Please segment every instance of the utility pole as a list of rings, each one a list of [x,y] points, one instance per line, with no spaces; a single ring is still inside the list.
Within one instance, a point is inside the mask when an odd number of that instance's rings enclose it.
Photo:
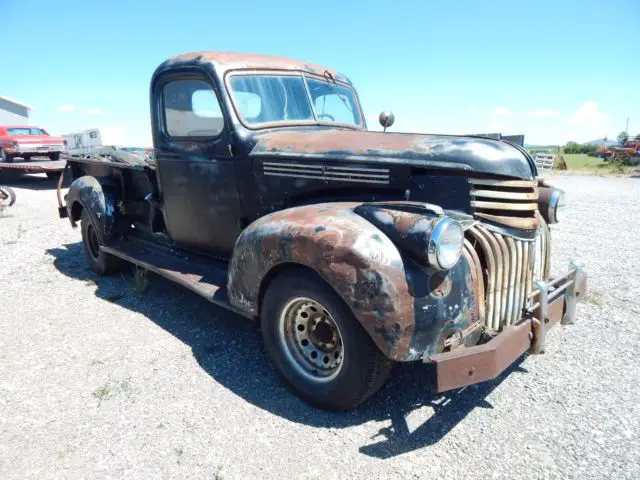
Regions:
[[[628,135],[629,133],[629,129],[628,131],[629,125],[629,117],[627,117],[626,123],[626,127],[625,131]]]

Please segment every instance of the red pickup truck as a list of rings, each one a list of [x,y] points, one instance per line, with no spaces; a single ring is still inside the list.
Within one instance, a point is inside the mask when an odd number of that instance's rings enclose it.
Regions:
[[[22,157],[25,161],[30,159],[33,156],[47,156],[52,160],[58,160],[62,152],[66,152],[67,147],[66,142],[62,137],[51,136],[47,131],[42,128],[31,126],[0,126],[0,162],[11,163],[15,157]]]

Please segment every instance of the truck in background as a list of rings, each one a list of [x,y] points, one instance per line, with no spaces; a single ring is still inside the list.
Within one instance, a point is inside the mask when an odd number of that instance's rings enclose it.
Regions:
[[[96,149],[103,146],[101,133],[99,129],[95,128],[67,134],[61,136],[67,141],[68,155],[73,156],[81,156],[83,157],[92,153]]]

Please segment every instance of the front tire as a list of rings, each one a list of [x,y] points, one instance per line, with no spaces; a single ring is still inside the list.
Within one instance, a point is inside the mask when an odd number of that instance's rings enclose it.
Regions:
[[[82,239],[86,258],[90,266],[97,274],[102,276],[116,273],[122,269],[123,263],[119,258],[106,253],[100,249],[100,246],[105,245],[104,237],[101,231],[94,224],[86,209],[82,209],[81,222]]]
[[[331,411],[344,411],[355,407],[365,401],[385,384],[394,363],[384,356],[339,296],[326,284],[312,273],[301,269],[280,274],[269,286],[265,294],[261,311],[261,324],[264,342],[268,353],[278,373],[289,389],[311,405]]]

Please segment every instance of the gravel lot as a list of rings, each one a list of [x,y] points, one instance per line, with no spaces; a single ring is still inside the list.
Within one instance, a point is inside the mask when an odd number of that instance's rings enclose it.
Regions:
[[[554,229],[554,270],[565,269],[571,254],[585,260],[589,274],[589,296],[579,305],[577,325],[555,329],[548,338],[548,354],[524,358],[499,380],[441,397],[428,391],[426,368],[413,364],[398,367],[391,382],[370,402],[348,414],[330,414],[310,408],[282,388],[265,355],[257,326],[216,307],[194,294],[153,275],[148,290],[137,293],[131,274],[99,279],[85,267],[79,232],[57,217],[54,182],[33,175],[13,184],[18,194],[18,203],[0,215],[0,478],[366,478],[625,478],[640,479],[640,367],[637,357],[640,341],[640,301],[635,289],[640,282],[640,243],[638,239],[640,179],[560,176],[551,179],[570,193],[569,218]]]

